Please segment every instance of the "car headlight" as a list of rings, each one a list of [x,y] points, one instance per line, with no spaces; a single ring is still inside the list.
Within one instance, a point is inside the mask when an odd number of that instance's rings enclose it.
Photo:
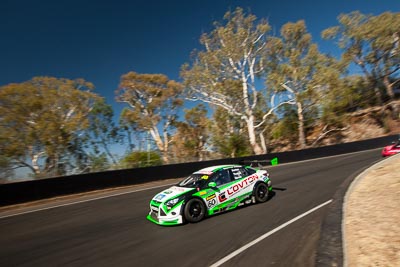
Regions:
[[[170,209],[174,206],[181,200],[183,199],[180,197],[178,197],[167,201],[165,204],[166,205],[168,209]]]

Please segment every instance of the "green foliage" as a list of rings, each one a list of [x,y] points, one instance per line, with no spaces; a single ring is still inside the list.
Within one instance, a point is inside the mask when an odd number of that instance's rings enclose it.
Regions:
[[[321,35],[327,39],[337,39],[339,47],[343,49],[342,61],[346,64],[354,63],[361,69],[365,76],[365,80],[369,82],[371,87],[374,91],[377,102],[382,103],[384,99],[379,89],[379,84],[383,84],[386,90],[386,94],[392,99],[394,98],[393,86],[400,81],[400,41],[399,37],[400,13],[385,12],[377,16],[366,15],[357,11],[346,14],[341,14],[338,18],[339,26],[332,27],[325,30]]]
[[[111,152],[110,148],[113,144],[117,144],[123,142],[123,137],[121,133],[121,129],[115,125],[113,119],[114,113],[111,106],[106,103],[103,98],[95,103],[92,110],[90,112],[88,117],[89,121],[89,129],[87,138],[89,139],[95,154],[99,154],[101,149],[105,151],[107,155],[111,160],[114,165],[117,164],[115,157]]]
[[[285,106],[283,112],[282,119],[276,122],[272,128],[272,138],[275,139],[288,139],[291,141],[295,141],[298,135],[297,136],[298,119],[296,111],[293,107],[294,106]]]
[[[252,152],[251,147],[246,138],[244,135],[234,133],[224,138],[216,136],[214,139],[214,145],[218,152],[221,156],[226,157],[240,157],[252,155]]]
[[[366,84],[363,78],[359,76],[350,76],[343,79],[334,87],[325,94],[321,105],[322,113],[321,120],[327,125],[332,125],[341,127],[345,122],[346,114],[370,106],[374,98],[373,92],[370,92],[368,84]]]
[[[173,142],[173,153],[176,157],[185,161],[193,161],[200,160],[200,161],[204,159],[204,152],[207,140],[209,135],[208,131],[208,127],[210,122],[207,116],[208,112],[206,108],[203,104],[200,104],[189,110],[185,110],[185,122],[176,122],[177,131],[172,140]]]
[[[119,128],[122,134],[123,133],[124,133],[124,137],[126,137],[127,141],[128,144],[125,152],[128,153],[133,152],[136,146],[134,143],[135,135],[137,140],[139,140],[141,135],[143,135],[144,131],[138,128],[136,123],[132,117],[129,108],[124,108],[121,113],[119,119]]]
[[[61,175],[73,170],[76,171],[83,166],[85,160],[82,151],[84,141],[80,139],[80,133],[86,130],[89,125],[88,117],[93,105],[100,98],[92,92],[94,85],[81,79],[72,80],[49,77],[36,77],[29,81],[17,84],[10,84],[0,88],[0,118],[2,122],[0,126],[0,149],[5,157],[10,159],[14,167],[28,167],[36,176]]]
[[[211,141],[214,150],[223,157],[234,157],[247,156],[252,154],[252,150],[247,138],[246,137],[246,132],[244,132],[242,122],[237,116],[233,116],[231,115],[223,109],[217,108],[213,115],[213,123],[210,124]]]
[[[2,155],[0,155],[0,184],[5,183],[13,177],[14,173],[10,159]]]
[[[88,155],[89,159],[90,172],[97,172],[109,170],[111,166],[110,164],[106,153],[103,153],[99,154],[90,154]]]
[[[121,161],[121,167],[126,168],[133,168],[146,167],[162,165],[162,160],[158,152],[152,151],[147,152],[145,151],[136,151],[126,155]]]

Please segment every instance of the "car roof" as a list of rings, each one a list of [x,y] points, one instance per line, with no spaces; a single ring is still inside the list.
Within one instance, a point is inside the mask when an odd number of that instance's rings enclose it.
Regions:
[[[215,172],[221,169],[237,167],[242,167],[241,165],[237,165],[233,164],[231,165],[219,165],[207,167],[197,171],[194,173],[205,174],[210,174]]]

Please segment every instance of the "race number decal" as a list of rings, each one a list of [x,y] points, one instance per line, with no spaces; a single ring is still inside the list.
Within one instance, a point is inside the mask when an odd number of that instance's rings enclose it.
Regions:
[[[216,198],[212,198],[214,199],[209,200],[207,204],[207,205],[209,209],[215,206],[216,204]]]

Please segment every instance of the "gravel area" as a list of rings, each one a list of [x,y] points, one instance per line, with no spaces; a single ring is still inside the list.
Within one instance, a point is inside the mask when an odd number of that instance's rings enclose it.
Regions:
[[[343,210],[344,211],[343,220],[344,266],[400,266],[400,153],[387,159],[368,169],[355,180],[350,187],[346,195]]]

